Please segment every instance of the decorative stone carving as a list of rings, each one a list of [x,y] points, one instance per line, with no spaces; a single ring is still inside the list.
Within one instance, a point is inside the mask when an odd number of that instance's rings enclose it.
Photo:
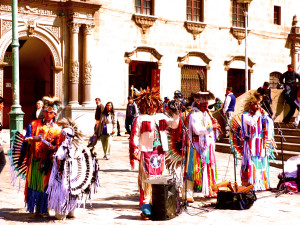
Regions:
[[[188,52],[185,56],[181,57],[178,57],[177,62],[179,62],[178,66],[181,67],[184,65],[181,66],[181,63],[182,65],[184,61],[188,61],[189,57],[198,57],[202,59],[204,63],[208,65],[211,60],[211,59],[208,58],[205,53],[192,51],[193,52]]]
[[[134,50],[130,52],[125,52],[125,57],[130,57],[134,54],[138,52],[147,52],[154,56],[157,60],[160,60],[161,59],[163,55],[161,55],[156,49],[149,47],[145,46],[141,46],[139,47],[138,47]]]
[[[57,40],[58,42],[60,38],[60,27],[50,25],[42,24],[37,24],[37,27],[44,29],[51,33]]]
[[[91,35],[93,31],[93,29],[95,26],[95,24],[85,24],[84,27],[84,34],[87,35]]]
[[[199,22],[185,21],[184,25],[187,31],[193,35],[194,40],[196,40],[197,35],[201,33],[205,29],[206,25],[206,24]]]
[[[76,59],[75,61],[72,61],[71,66],[71,83],[75,83],[75,84],[79,83],[79,63]]]
[[[84,72],[84,81],[83,79],[84,84],[91,84],[92,76],[92,72],[91,74],[92,68],[92,66],[89,60],[85,65]]]
[[[245,63],[245,56],[232,56],[230,60],[226,60],[224,63],[225,67],[225,70],[228,71],[230,68],[230,64],[234,61],[244,61]],[[248,59],[248,63],[249,67],[252,67],[256,64],[249,58]],[[227,68],[228,70],[226,70]]]
[[[1,31],[2,35],[8,31],[12,29],[12,21],[8,20],[2,20],[2,24]]]
[[[136,24],[140,27],[141,27],[143,34],[146,34],[147,30],[151,27],[152,27],[155,22],[157,19],[157,17],[147,15],[143,15],[133,14],[132,18]]]
[[[34,31],[36,25],[34,20],[28,20],[27,23],[28,33],[29,37],[31,35],[33,35]]]
[[[72,22],[71,22],[68,24],[70,28],[72,33],[78,34],[79,32],[80,24]]]
[[[245,28],[235,27],[231,27],[231,30],[230,30],[233,36],[238,40],[238,44],[240,45],[241,44],[243,39],[245,39],[246,35]],[[247,29],[247,33],[250,33],[250,31],[251,30]]]

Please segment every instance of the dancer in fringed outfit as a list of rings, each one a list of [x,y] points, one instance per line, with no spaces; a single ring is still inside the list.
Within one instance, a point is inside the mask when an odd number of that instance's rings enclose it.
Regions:
[[[239,120],[238,116],[234,118],[231,123],[231,132],[230,136],[231,148],[242,156],[241,163],[241,180],[243,186],[254,185],[254,190],[266,190],[270,188],[269,171],[269,158],[274,159],[273,149],[276,151],[276,145],[274,139],[274,125],[273,121],[265,111],[261,108],[260,103],[262,99],[261,95],[257,92],[256,92],[250,96],[245,105],[243,114]]]
[[[143,182],[148,178],[158,175],[166,174],[165,163],[165,154],[168,149],[167,127],[177,128],[179,121],[178,113],[173,113],[171,118],[161,113],[163,103],[160,97],[159,91],[154,89],[142,90],[135,100],[139,108],[140,114],[133,123],[129,145],[130,157],[130,162],[133,169],[134,167],[134,160],[139,160],[139,169],[138,182],[140,194],[140,205],[143,217],[149,217],[151,214],[151,198],[152,191],[151,184]]]
[[[56,123],[63,127],[61,134],[62,138],[62,142],[58,150],[53,157],[53,165],[49,182],[47,193],[49,196],[48,204],[49,208],[55,210],[55,217],[58,219],[63,220],[67,217],[75,217],[74,210],[82,204],[87,198],[91,199],[91,194],[92,190],[96,191],[99,186],[98,174],[99,166],[91,151],[84,146],[83,135],[78,129],[77,124],[69,118],[64,118]]]
[[[27,205],[27,210],[31,213],[43,214],[47,213],[48,205],[48,195],[46,192],[52,167],[52,157],[57,150],[61,142],[60,137],[61,129],[53,120],[57,113],[59,102],[57,98],[53,98],[43,97],[44,107],[44,119],[40,119],[32,121],[27,128],[27,129],[21,152],[27,165],[25,191],[25,201]],[[19,164],[23,163],[20,158]]]
[[[195,101],[193,105],[192,109],[186,119],[186,125],[189,131],[189,138],[186,138],[187,144],[186,146],[187,156],[185,164],[186,186],[184,181],[183,196],[189,202],[194,202],[193,195],[194,191],[203,193],[204,196],[211,197],[215,195],[211,188],[211,186],[215,184],[217,179],[215,152],[215,142],[218,135],[217,129],[221,127],[208,111],[208,100],[212,100],[216,97],[210,92],[197,92],[194,97]],[[185,186],[187,190],[187,194],[185,197]]]

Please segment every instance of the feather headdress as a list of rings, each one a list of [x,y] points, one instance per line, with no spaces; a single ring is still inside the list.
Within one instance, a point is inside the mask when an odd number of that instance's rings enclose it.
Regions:
[[[53,98],[46,96],[44,96],[42,100],[43,100],[44,106],[44,111],[53,112],[57,114],[57,112],[58,108],[61,103],[62,102],[60,102],[58,97],[51,97]]]
[[[246,102],[244,106],[244,110],[245,112],[250,111],[250,106],[253,104],[260,103],[262,101],[262,97],[261,94],[256,91],[254,93],[250,95],[250,96],[246,101]]]
[[[145,89],[147,90],[141,90],[141,92],[136,96],[138,96],[135,100],[136,103],[142,115],[143,114],[148,114],[148,110],[150,106],[154,106],[157,107],[157,111],[161,111],[163,106],[163,101],[161,100],[159,90],[154,88],[150,89],[150,88]]]
[[[85,135],[79,130],[78,126],[75,121],[68,117],[64,118],[63,118],[57,122],[58,125],[63,127],[63,129],[66,128],[70,128],[74,131],[72,133],[73,139],[72,143],[73,143],[75,147],[77,147],[81,144],[79,143],[83,143]]]

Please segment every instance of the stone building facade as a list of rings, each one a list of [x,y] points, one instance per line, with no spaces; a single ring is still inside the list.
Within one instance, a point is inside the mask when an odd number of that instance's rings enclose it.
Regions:
[[[291,62],[299,72],[299,30],[297,22],[297,10],[300,6],[300,0],[268,0],[264,1],[254,0],[247,4],[238,3],[234,0],[147,0],[143,1],[133,0],[19,0],[18,25],[20,44],[20,86],[21,106],[25,113],[24,126],[29,122],[36,101],[45,95],[56,95],[63,101],[61,114],[76,118],[82,130],[92,132],[94,122],[95,98],[100,97],[103,103],[112,101],[117,111],[125,111],[128,95],[132,95],[132,88],[138,89],[154,86],[159,87],[162,97],[166,96],[173,97],[174,90],[181,90],[187,98],[193,92],[199,91],[201,80],[206,88],[223,100],[226,86],[232,86],[237,95],[245,93],[245,32],[243,11],[248,10],[247,56],[248,60],[248,89],[255,89],[262,85],[264,81],[270,81],[273,88],[276,84],[276,80],[284,71]],[[12,26],[11,15],[11,1],[3,0],[0,4],[0,93],[7,100],[3,115],[4,126],[8,126],[8,114],[11,101],[11,30]]]

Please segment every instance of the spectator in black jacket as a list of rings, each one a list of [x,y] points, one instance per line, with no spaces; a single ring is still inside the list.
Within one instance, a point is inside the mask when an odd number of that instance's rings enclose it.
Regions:
[[[97,107],[96,106],[95,117],[96,123],[94,129],[95,133],[98,133],[98,130],[97,129],[99,124],[100,118],[101,115],[104,109],[104,105],[101,103],[101,99],[100,98],[96,98],[95,100]]]
[[[272,109],[270,105],[272,104],[271,91],[271,89],[269,87],[269,82],[264,82],[263,86],[258,88],[257,91],[258,93],[262,95],[263,100],[261,102],[262,107],[269,115],[272,119],[273,113]]]
[[[292,94],[297,92],[293,89],[295,89],[295,83],[297,82],[297,78],[299,83],[300,79],[300,75],[294,71],[294,66],[292,65],[288,65],[288,71],[281,75],[280,80],[279,78],[280,83],[284,84],[284,93],[285,99],[287,103],[290,107],[290,110],[283,120],[284,123],[289,123],[289,122],[291,118],[294,114],[296,109],[300,109],[299,108],[294,101],[296,98],[296,94]]]

